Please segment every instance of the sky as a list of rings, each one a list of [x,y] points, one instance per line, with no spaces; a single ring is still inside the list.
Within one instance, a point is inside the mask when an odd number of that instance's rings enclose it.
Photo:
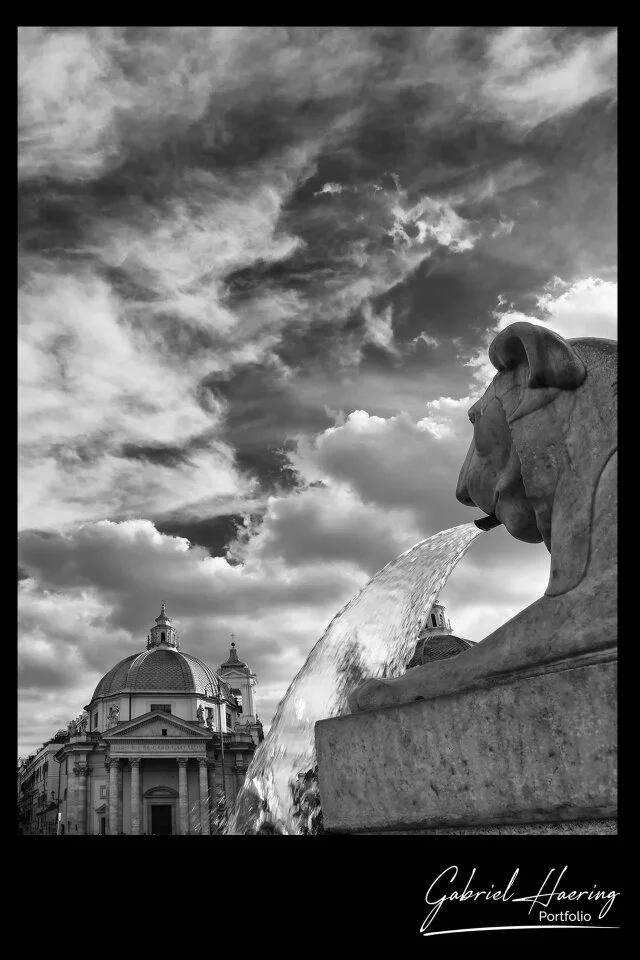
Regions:
[[[265,725],[328,622],[377,570],[423,537],[482,515],[454,499],[457,477],[472,435],[466,412],[493,376],[486,349],[497,332],[513,320],[530,319],[566,336],[617,337],[616,167],[616,32],[613,28],[309,27],[25,27],[19,29],[19,754],[29,754],[86,705],[100,677],[120,659],[141,651],[164,599],[185,650],[216,667],[227,658],[232,633],[240,655],[258,675],[257,710]],[[546,548],[513,540],[502,527],[480,537],[454,571],[441,596],[456,635],[479,641],[544,592],[550,568]]]

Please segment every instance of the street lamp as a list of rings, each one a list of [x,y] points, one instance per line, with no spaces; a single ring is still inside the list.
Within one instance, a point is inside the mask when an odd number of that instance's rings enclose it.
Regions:
[[[221,741],[222,784],[222,790],[224,802],[226,807],[226,790],[225,767],[224,744],[224,736],[222,727],[221,712],[221,707],[222,695],[220,681],[216,676],[217,693],[216,695],[218,711],[218,724]],[[209,683],[205,684],[205,696],[208,696],[207,691]],[[212,742],[215,746],[214,733],[212,728]],[[211,683],[212,689],[213,692],[213,683]]]

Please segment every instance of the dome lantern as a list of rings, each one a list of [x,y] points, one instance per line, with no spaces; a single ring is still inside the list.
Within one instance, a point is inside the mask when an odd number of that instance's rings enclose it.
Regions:
[[[175,628],[173,627],[171,618],[166,613],[165,603],[163,599],[160,615],[156,618],[155,623],[147,637],[147,649],[164,645],[170,648],[179,649],[179,642]]]

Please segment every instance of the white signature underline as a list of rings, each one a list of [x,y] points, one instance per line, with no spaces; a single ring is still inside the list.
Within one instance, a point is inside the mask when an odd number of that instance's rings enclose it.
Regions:
[[[446,935],[444,934],[489,931],[520,930],[571,929],[620,929],[619,926],[605,926],[588,924],[584,925],[552,924],[546,925],[512,925],[457,929],[438,931],[426,932],[421,935],[425,936]]]

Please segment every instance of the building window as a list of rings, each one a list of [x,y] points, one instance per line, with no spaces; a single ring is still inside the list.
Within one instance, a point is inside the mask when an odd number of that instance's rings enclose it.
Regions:
[[[164,631],[162,631],[161,634],[161,642],[166,642],[166,635]]]
[[[211,721],[213,718],[213,708],[207,706],[206,711],[207,721]]]
[[[431,618],[433,627],[436,627],[437,625],[436,618],[435,614],[431,614]]]
[[[101,785],[100,787],[100,791],[99,795],[100,799],[106,798],[107,794],[107,789],[106,785]]]
[[[171,704],[151,704],[150,709],[152,711],[158,711],[167,713],[171,714]]]
[[[162,736],[167,736],[167,729],[163,728],[161,732]]]
[[[97,729],[98,725],[98,712],[94,713],[94,729]]]
[[[238,709],[238,713],[242,715],[243,709],[243,702],[241,690],[237,688],[235,688],[231,691],[234,696],[235,702]]]
[[[226,724],[228,728],[231,728],[231,714],[228,712],[226,712]]]

